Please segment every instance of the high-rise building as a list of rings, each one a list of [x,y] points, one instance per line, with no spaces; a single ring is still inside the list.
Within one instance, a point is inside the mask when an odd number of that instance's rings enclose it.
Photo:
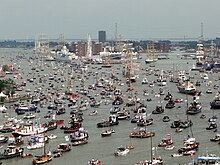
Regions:
[[[103,42],[102,43],[106,42],[106,31],[99,31],[98,34],[98,38],[99,42]]]

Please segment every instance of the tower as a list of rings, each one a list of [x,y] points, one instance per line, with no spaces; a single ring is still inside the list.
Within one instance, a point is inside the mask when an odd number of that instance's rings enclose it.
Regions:
[[[103,42],[102,43],[106,42],[106,31],[99,31],[98,34],[98,38],[99,42]]]

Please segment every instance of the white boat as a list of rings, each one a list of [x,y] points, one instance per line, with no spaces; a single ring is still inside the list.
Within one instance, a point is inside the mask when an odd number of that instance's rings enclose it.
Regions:
[[[115,150],[114,155],[117,156],[123,156],[128,154],[130,150],[126,148],[121,146],[122,147],[119,147]]]
[[[175,146],[169,145],[164,148],[166,150],[172,150],[176,147]]]
[[[56,60],[59,61],[67,63],[71,63],[73,59],[77,59],[77,56],[73,53],[69,52],[69,51],[66,46],[63,46],[63,47],[60,52],[59,50],[56,54]]]
[[[31,150],[36,149],[43,148],[44,146],[44,142],[31,142],[27,145],[27,149]]]
[[[52,134],[47,137],[50,139],[56,139],[57,137],[57,135]]]
[[[148,80],[145,76],[142,81],[142,84],[148,84]]]
[[[28,136],[36,134],[41,134],[47,131],[48,128],[43,126],[44,125],[38,124],[37,127],[33,124],[25,124],[27,125],[23,125],[19,128],[16,128],[12,133],[13,135],[17,137],[18,136]]]

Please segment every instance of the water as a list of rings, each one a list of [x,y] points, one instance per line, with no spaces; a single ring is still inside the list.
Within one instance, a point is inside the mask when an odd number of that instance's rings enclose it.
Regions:
[[[129,139],[129,134],[133,131],[136,126],[137,125],[128,121],[120,121],[120,125],[112,127],[116,132],[109,137],[102,138],[100,134],[104,128],[96,128],[96,124],[109,116],[109,110],[112,106],[102,104],[98,109],[98,115],[93,116],[89,116],[89,114],[94,108],[84,111],[84,116],[83,126],[89,133],[89,140],[88,144],[82,146],[72,147],[71,151],[64,154],[63,157],[55,158],[48,164],[59,165],[57,164],[70,165],[86,165],[91,158],[100,159],[103,165],[131,165],[143,160],[150,159],[150,139]],[[170,125],[176,118],[186,119],[185,110],[183,103],[180,103],[175,106],[181,105],[182,109],[165,109],[164,114],[152,115],[154,121],[153,125],[147,126],[147,129],[156,133],[156,134],[153,138],[153,146],[157,146],[162,138],[165,137],[168,132],[170,132],[176,148],[174,150],[168,151],[158,147],[156,154],[162,157],[165,165],[187,164],[193,159],[188,156],[177,158],[172,158],[171,154],[177,153],[178,148],[183,147],[183,139],[187,137],[187,135],[191,135],[190,128],[184,129],[182,133],[175,133],[175,129],[170,129]],[[216,134],[212,130],[208,131],[205,129],[208,125],[207,120],[214,114],[220,117],[220,111],[215,109],[214,113],[210,108],[209,103],[213,98],[217,91],[213,90],[213,94],[206,94],[205,92],[208,87],[206,86],[207,82],[203,82],[201,87],[197,88],[205,94],[199,97],[203,107],[202,113],[206,115],[206,119],[200,119],[201,113],[193,116],[188,117],[193,121],[192,131],[195,137],[200,143],[199,149],[195,156],[207,153],[206,152],[218,154],[220,153],[220,147],[217,143],[208,141]],[[28,83],[26,88],[33,90],[41,86],[47,94],[49,92],[45,89],[48,87],[48,76],[45,77],[47,84],[43,87],[39,82],[38,72],[30,70],[32,67],[42,63],[38,60],[35,60],[30,66],[26,58],[19,60],[14,60],[16,55],[24,55],[24,57],[34,56],[33,55],[32,51],[19,49],[0,49],[0,57],[4,57],[1,63],[13,63],[16,69],[20,64],[21,68],[20,74],[23,72],[23,79],[19,78],[14,81],[18,82],[25,81],[29,78],[36,78],[33,83]],[[159,88],[156,84],[152,89],[146,85],[141,85],[142,78],[145,77],[145,70],[150,67],[144,63],[144,57],[140,61],[141,67],[140,72],[140,76],[137,82],[133,84],[134,90],[138,92],[141,99],[147,105],[148,113],[151,113],[155,108],[159,101],[162,100],[163,108],[166,103],[163,99],[157,98],[151,95],[152,101],[147,103],[146,99],[149,97],[142,95],[143,88],[149,91],[159,92]],[[193,60],[182,60],[174,53],[170,55],[170,60],[162,60],[157,62],[155,68],[166,70],[173,70],[173,66],[179,70],[186,69],[188,72],[194,62]],[[48,132],[48,135],[53,134],[57,135],[58,138],[49,142],[46,147],[53,150],[60,143],[65,142],[65,135],[58,127],[58,129]],[[122,65],[115,65],[114,67],[106,69],[98,70],[101,66],[91,66],[88,68],[94,72],[101,71],[106,73],[113,72],[119,77],[122,82],[126,80],[122,75],[122,71],[118,69]],[[130,151],[128,155],[121,157],[114,157],[114,150],[121,145],[125,146],[131,144],[135,146],[135,149]],[[178,91],[175,84],[168,82],[167,86],[163,87],[165,94],[169,91],[171,92],[174,98],[180,98],[185,99],[186,95],[178,93]],[[62,83],[52,82],[59,92],[65,92],[67,89],[68,72],[71,70],[68,66],[64,66],[64,71],[63,73],[67,80]],[[32,164],[31,162],[33,158],[21,159],[23,158],[12,158],[14,159],[2,160],[4,164],[10,165],[21,164]],[[45,70],[39,74],[43,75],[47,75],[53,72],[52,68],[56,67],[59,64],[47,62],[48,67],[44,66]],[[42,123],[48,121],[43,117],[47,112],[47,108],[40,108],[42,112],[37,115]],[[218,74],[209,74],[209,81],[212,81],[212,85],[220,83],[217,79]],[[56,118],[59,119],[66,119],[65,125],[67,125],[70,110],[66,104],[67,113]],[[202,81],[199,72],[191,72],[190,74],[196,78],[193,79],[194,83],[198,79]],[[88,84],[92,84],[95,80],[95,76],[90,76],[84,85],[88,88]],[[31,151],[24,149],[28,153],[33,153],[38,155],[42,153],[42,149],[39,149]],[[125,99],[129,93],[126,86],[121,87]],[[163,115],[167,115],[170,117],[171,121],[167,123],[162,122]],[[73,89],[75,92],[78,88],[75,85],[81,86],[77,79],[71,83],[74,85]],[[97,88],[96,92],[91,90],[90,95],[92,96],[96,93],[100,93],[102,89]],[[155,80],[157,76],[150,75],[147,80]],[[9,109],[11,116],[15,115],[14,109]],[[6,119],[2,116],[5,114],[0,114],[1,122]],[[57,77],[61,77],[61,72],[57,72]],[[193,97],[188,97],[191,102]],[[14,75],[8,75],[5,77],[11,77]],[[65,85],[65,87],[61,87],[61,85]],[[22,116],[18,116],[18,118],[22,118]],[[25,93],[23,90],[21,93]],[[11,134],[5,134],[8,136]],[[2,153],[3,149],[0,150]],[[218,125],[220,124],[218,120]]]

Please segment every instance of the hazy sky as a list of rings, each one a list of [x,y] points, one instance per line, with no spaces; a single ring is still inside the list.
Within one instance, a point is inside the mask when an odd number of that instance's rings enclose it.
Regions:
[[[106,30],[108,39],[113,39],[115,31],[115,23],[117,23],[117,30],[123,39],[140,39],[163,38],[178,38],[191,37],[195,38],[200,36],[201,32],[201,21],[204,25],[204,38],[211,38],[220,37],[220,25],[219,16],[220,0],[0,0],[0,39],[26,39],[35,38],[40,34],[46,34],[52,38],[58,38],[59,34],[63,34],[65,38],[71,38],[76,39],[87,38],[87,33],[91,33],[92,39],[97,39],[97,34],[99,30]]]

